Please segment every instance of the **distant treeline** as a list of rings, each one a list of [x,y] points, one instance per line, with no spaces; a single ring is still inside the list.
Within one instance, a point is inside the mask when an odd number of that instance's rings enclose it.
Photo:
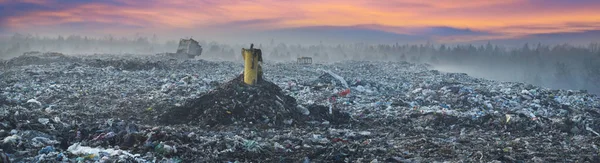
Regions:
[[[274,47],[269,53],[271,57],[265,58],[292,58],[302,56],[309,56],[318,61],[355,60],[404,61],[419,63],[427,63],[442,71],[457,72],[465,72],[472,76],[503,81],[512,81],[523,82],[551,88],[586,90],[596,94],[600,94],[600,43],[592,43],[587,46],[576,46],[565,44],[559,45],[525,44],[520,48],[506,48],[488,43],[483,45],[435,45],[431,44],[419,45],[370,45],[366,44],[340,45],[335,47],[315,46],[288,46],[281,44]]]
[[[52,51],[73,54],[113,53],[151,53],[165,51],[168,49],[173,52],[172,46],[176,47],[177,43],[174,40],[166,43],[159,43],[157,37],[139,37],[131,38],[107,36],[100,38],[96,38],[74,35],[63,37],[64,36],[52,37],[43,37],[31,35],[15,34],[11,38],[2,40],[3,44],[0,44],[0,54],[12,56],[18,55],[28,51]]]
[[[479,45],[436,45],[429,43],[421,45],[402,45],[398,44],[376,45],[361,43],[346,45],[328,46],[320,44],[312,45],[289,45],[272,41],[264,43],[256,42],[254,47],[261,48],[266,61],[293,61],[298,57],[306,56],[313,57],[314,62],[332,62],[346,60],[399,61],[406,61],[418,63],[428,63],[442,71],[465,72],[473,76],[505,81],[519,81],[553,88],[576,89],[585,89],[600,95],[600,43],[592,43],[586,46],[575,46],[566,44],[558,45],[526,44],[519,48],[507,48],[490,43]],[[72,54],[100,54],[104,53],[117,54],[152,54],[176,51],[178,40],[159,42],[156,36],[145,37],[139,36],[132,38],[106,36],[102,38],[93,38],[74,35],[65,37],[61,36],[52,38],[29,35],[16,34],[8,39],[0,40],[0,56],[9,57],[17,56],[28,51],[51,51]],[[204,50],[201,58],[214,58],[241,61],[240,49],[250,45],[230,45],[199,40]]]

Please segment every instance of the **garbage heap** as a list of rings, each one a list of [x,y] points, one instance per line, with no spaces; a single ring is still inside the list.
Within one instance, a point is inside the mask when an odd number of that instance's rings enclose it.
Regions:
[[[52,63],[65,63],[77,61],[77,58],[69,57],[61,53],[51,52],[47,52],[43,53],[41,52],[34,51],[30,52],[27,52],[20,56],[14,58],[10,60],[1,62],[0,68],[7,68],[11,66],[15,66],[36,65],[40,65]]]
[[[183,124],[198,125],[212,127],[226,125],[264,125],[268,126],[303,125],[313,121],[327,121],[333,124],[340,124],[347,123],[350,118],[349,114],[342,112],[338,109],[334,108],[329,113],[329,107],[318,105],[301,106],[297,104],[296,99],[288,95],[284,94],[280,87],[273,83],[265,80],[261,80],[256,84],[251,86],[242,82],[244,75],[240,75],[232,80],[223,84],[217,88],[202,95],[197,98],[188,100],[182,105],[171,108],[160,116],[160,122],[166,124]]]

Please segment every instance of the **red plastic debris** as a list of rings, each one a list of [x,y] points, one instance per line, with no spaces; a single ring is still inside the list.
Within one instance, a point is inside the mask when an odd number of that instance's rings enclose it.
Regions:
[[[366,145],[370,144],[371,143],[371,139],[368,139],[364,141],[363,144]]]
[[[331,97],[330,96],[329,101],[332,103],[336,102],[336,98],[335,97]]]
[[[335,143],[339,142],[348,143],[348,140],[345,140],[341,138],[333,138],[331,141]]]
[[[347,89],[338,93],[340,97],[341,95],[342,97],[348,95],[350,93],[350,89]]]

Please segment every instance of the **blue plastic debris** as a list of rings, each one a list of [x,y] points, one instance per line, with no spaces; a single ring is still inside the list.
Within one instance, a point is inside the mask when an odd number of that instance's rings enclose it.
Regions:
[[[67,159],[66,155],[61,152],[61,153],[58,154],[56,158],[57,161],[61,161],[65,159],[66,157]]]
[[[442,104],[444,103],[440,104],[440,107],[448,109],[451,108],[446,104]]]
[[[99,157],[110,156],[110,154],[106,152],[102,151],[100,152],[99,153]]]
[[[463,93],[469,94],[473,93],[473,92],[472,88],[467,87],[464,87],[460,88],[460,89],[458,93],[461,94],[465,94]]]
[[[9,155],[5,153],[0,150],[0,162],[5,162],[10,163]]]
[[[305,157],[303,163],[310,163],[310,161],[309,157]]]
[[[55,151],[55,148],[52,146],[47,146],[43,148],[39,151],[38,150],[38,154],[47,154]]]

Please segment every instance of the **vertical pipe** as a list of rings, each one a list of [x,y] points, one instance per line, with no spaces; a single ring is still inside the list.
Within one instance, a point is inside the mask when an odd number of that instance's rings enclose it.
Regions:
[[[257,83],[258,77],[258,68],[259,70],[258,61],[258,55],[255,51],[251,45],[251,49],[248,49],[242,48],[242,54],[244,61],[244,83],[248,84],[249,85],[253,85]]]

